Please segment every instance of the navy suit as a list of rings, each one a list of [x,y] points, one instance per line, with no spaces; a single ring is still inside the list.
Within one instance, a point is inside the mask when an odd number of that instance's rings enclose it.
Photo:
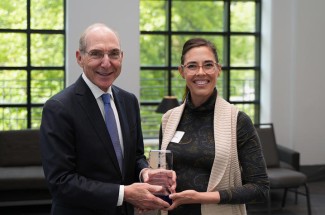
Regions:
[[[88,86],[80,76],[75,83],[47,101],[44,106],[41,127],[41,149],[44,172],[53,198],[52,209],[52,214],[62,215],[75,214],[81,215],[100,214],[133,214],[133,206],[125,202],[120,208],[116,206],[118,198],[120,184],[128,185],[138,181],[139,172],[147,165],[144,155],[144,151],[138,100],[134,95],[113,85],[112,90],[120,121],[124,144],[124,169],[121,173],[111,140],[97,102]]]

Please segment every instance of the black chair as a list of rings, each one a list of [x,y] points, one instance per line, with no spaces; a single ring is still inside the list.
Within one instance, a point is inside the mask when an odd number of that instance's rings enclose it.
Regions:
[[[283,146],[277,145],[273,125],[271,122],[266,124],[256,124],[255,127],[261,142],[263,152],[267,167],[267,171],[270,182],[270,189],[284,189],[284,193],[282,199],[282,203],[281,208],[285,207],[287,192],[292,190],[296,195],[296,204],[297,202],[297,195],[300,194],[306,196],[308,212],[309,215],[311,215],[311,209],[310,200],[309,189],[307,185],[307,176],[299,171],[299,153],[287,148]],[[271,214],[271,196],[269,196],[268,205],[268,214]],[[303,185],[305,192],[301,192],[297,189]]]

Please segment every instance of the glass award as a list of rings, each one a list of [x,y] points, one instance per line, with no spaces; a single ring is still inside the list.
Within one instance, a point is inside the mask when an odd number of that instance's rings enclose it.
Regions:
[[[151,150],[149,153],[149,164],[151,169],[164,170],[172,170],[173,168],[173,155],[171,151],[169,150]],[[154,196],[155,195],[166,201],[170,204],[172,204],[172,202],[170,198],[169,197],[170,192],[169,187],[170,187],[169,183],[169,179],[167,175],[164,171],[156,171],[158,172],[151,177],[149,182],[150,184],[163,186],[165,188],[163,192],[159,193],[154,193]]]

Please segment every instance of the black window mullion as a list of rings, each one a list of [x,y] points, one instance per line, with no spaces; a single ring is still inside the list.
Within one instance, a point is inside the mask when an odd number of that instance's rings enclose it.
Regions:
[[[171,69],[172,63],[172,55],[171,51],[172,41],[172,28],[171,30],[172,22],[172,0],[168,0],[168,12],[167,16],[168,22],[167,28],[168,27],[168,62],[168,71],[167,69],[168,75],[168,96],[171,96],[172,94],[172,73]]]
[[[224,57],[224,61],[223,63],[225,67],[225,68],[229,68],[223,72],[224,76],[223,80],[224,82],[223,96],[228,102],[230,99],[230,68],[231,64],[230,59],[230,31],[231,33],[230,24],[231,26],[230,19],[230,7],[231,3],[230,0],[225,0],[224,5],[224,33],[225,31],[224,42],[225,50],[227,50],[223,53]]]
[[[261,83],[261,37],[261,27],[262,16],[261,18],[262,2],[260,1],[256,1],[256,8],[255,12],[256,16],[255,21],[255,28],[258,33],[259,33],[256,37],[255,35],[256,40],[255,59],[257,69],[255,71],[255,103],[256,103],[254,111],[255,111],[255,119],[254,123],[259,123],[260,121],[260,103],[261,87],[260,83]]]
[[[26,68],[27,74],[27,87],[26,91],[27,95],[27,128],[31,128],[32,127],[31,118],[32,120],[31,107],[31,64],[31,22],[30,24],[31,18],[31,4],[30,0],[27,0],[27,70]]]

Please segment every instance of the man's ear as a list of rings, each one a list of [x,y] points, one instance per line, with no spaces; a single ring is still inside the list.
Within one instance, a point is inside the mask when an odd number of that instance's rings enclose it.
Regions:
[[[80,51],[78,49],[76,52],[76,57],[77,63],[78,63],[80,67],[83,67],[82,56]]]

